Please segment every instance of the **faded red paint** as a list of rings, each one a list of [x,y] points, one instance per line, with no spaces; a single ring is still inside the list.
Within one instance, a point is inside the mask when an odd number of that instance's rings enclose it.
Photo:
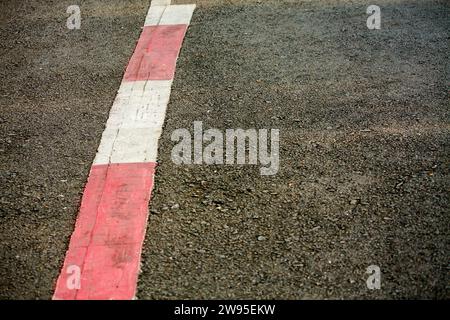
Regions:
[[[131,299],[135,296],[137,278],[148,213],[148,206],[152,188],[156,163],[129,163],[124,164],[94,165],[91,170],[88,182],[85,188],[79,214],[66,256],[63,269],[58,279],[53,299]],[[67,281],[70,276],[67,272],[67,268],[74,265],[81,269],[81,284],[80,289],[72,289],[67,286]]]

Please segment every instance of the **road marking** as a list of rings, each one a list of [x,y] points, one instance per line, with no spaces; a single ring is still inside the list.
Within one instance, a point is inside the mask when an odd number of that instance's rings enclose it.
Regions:
[[[166,5],[171,1],[153,1],[146,18],[146,24],[128,66],[114,102],[96,155],[84,191],[78,217],[65,259],[63,268],[58,278],[53,299],[131,299],[135,297],[142,245],[144,240],[148,214],[148,206],[153,185],[157,156],[158,142],[162,129],[179,51],[193,12],[195,5]],[[74,265],[80,269],[80,285],[78,289],[67,285]]]
[[[168,25],[146,26],[144,28],[133,55],[127,67],[124,77],[124,81],[153,80],[168,80],[173,79],[175,69],[175,65],[182,42],[187,28],[187,24],[177,24],[173,25]]]
[[[164,25],[175,25],[179,24],[188,25],[191,19],[195,6],[194,4],[183,5],[179,5],[163,6],[156,4],[155,6],[152,1],[152,5],[150,8],[145,21],[145,26]]]
[[[171,4],[171,0],[152,0],[151,2],[151,6],[167,6]]]

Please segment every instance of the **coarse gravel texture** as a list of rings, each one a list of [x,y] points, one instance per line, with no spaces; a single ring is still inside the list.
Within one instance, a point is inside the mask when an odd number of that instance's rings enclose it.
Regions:
[[[211,298],[350,299],[449,298],[449,140],[448,77],[449,3],[444,1],[377,1],[382,9],[382,30],[367,30],[367,1],[250,1],[203,1],[196,10],[183,45],[159,150],[159,160],[139,282],[138,299]],[[214,128],[279,128],[281,133],[279,174],[269,177],[259,176],[259,166],[193,165],[175,165],[170,158],[172,148],[171,133],[178,128],[192,129],[194,121],[203,121],[203,129]],[[371,265],[378,265],[382,271],[381,290],[368,290],[366,269]]]
[[[0,44],[1,68],[0,107],[0,299],[50,299],[67,250],[69,238],[73,230],[82,192],[107,119],[108,113],[120,84],[124,69],[139,37],[148,7],[148,1],[23,1],[10,1],[0,2],[1,39]],[[80,4],[82,22],[80,30],[70,30],[66,28],[67,7],[74,4]]]
[[[160,149],[160,157],[139,282],[138,298],[276,298],[299,299],[334,298],[448,298],[449,232],[449,162],[448,59],[449,4],[444,1],[377,0],[382,9],[382,30],[370,31],[366,29],[366,1],[316,1],[200,0],[181,52]],[[148,8],[149,0],[30,1],[22,2],[9,0],[0,2],[0,53],[2,62],[0,92],[0,299],[50,299],[73,228],[86,179],[125,67],[136,43]],[[202,120],[204,128],[277,128],[281,130],[280,170],[274,177],[259,176],[259,166],[175,166],[170,159],[172,130],[191,127],[194,120]],[[370,291],[366,288],[366,268],[373,263],[381,266],[382,290]],[[79,3],[82,15],[82,30],[73,31],[66,29],[67,6]],[[191,3],[195,1],[177,0],[173,3]]]

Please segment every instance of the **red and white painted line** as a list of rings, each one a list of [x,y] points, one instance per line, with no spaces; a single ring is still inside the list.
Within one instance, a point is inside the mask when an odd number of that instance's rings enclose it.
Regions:
[[[53,299],[134,299],[140,264],[140,258],[148,215],[148,206],[153,185],[157,156],[158,141],[161,133],[175,70],[176,61],[194,9],[196,5],[171,5],[169,0],[153,0],[147,16],[143,30],[133,55],[130,60],[113,106],[86,184],[78,217],[65,259],[64,265],[58,279]],[[80,282],[73,278],[79,276]]]

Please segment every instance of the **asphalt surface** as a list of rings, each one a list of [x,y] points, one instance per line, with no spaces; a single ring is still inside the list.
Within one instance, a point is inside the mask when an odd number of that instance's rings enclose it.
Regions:
[[[449,167],[448,50],[450,5],[444,1],[376,1],[382,10],[382,30],[372,31],[366,28],[366,1],[202,1],[196,9],[181,51],[159,152],[159,161],[138,287],[138,299],[213,298],[357,299],[362,298],[449,298]],[[148,7],[148,1],[90,1],[82,2],[82,30],[68,31],[65,26],[67,1],[2,2],[0,9],[1,33],[0,140],[0,299],[49,299],[63,261],[86,179],[125,67],[138,38]],[[174,145],[169,135],[177,128],[192,129],[193,121],[203,121],[204,128],[280,128],[280,170],[274,177],[259,176],[259,166],[174,165],[169,156]],[[366,267],[379,264],[382,274],[381,290],[371,291],[366,288]]]
[[[205,298],[272,298],[295,299],[338,298],[448,298],[449,208],[448,190],[449,113],[446,82],[449,20],[449,5],[442,2],[382,2],[382,30],[372,32],[366,28],[366,1],[354,1],[341,4],[326,1],[281,3],[259,1],[261,3],[206,6],[197,7],[182,49],[159,151],[160,164],[157,173],[139,284],[138,299]],[[174,165],[170,158],[172,146],[171,133],[178,128],[192,129],[194,121],[203,121],[203,128],[280,128],[280,171],[273,177],[260,177],[259,166],[240,166]],[[382,273],[382,288],[375,291],[367,290],[365,269],[372,264],[379,265]]]
[[[0,125],[0,298],[17,299],[49,299],[52,295],[74,225],[84,186],[122,76],[140,33],[148,7],[147,1],[86,1],[81,7],[81,30],[67,30],[66,25],[66,9],[74,1],[2,1],[0,5],[1,36],[0,101],[1,108]]]

